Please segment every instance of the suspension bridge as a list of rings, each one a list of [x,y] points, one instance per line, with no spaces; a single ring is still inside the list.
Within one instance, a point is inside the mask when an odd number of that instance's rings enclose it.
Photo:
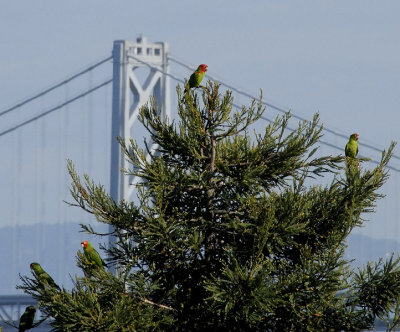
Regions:
[[[62,201],[72,202],[69,191],[70,181],[66,166],[66,159],[72,159],[79,174],[87,173],[95,182],[103,184],[115,200],[132,198],[135,179],[120,175],[120,168],[129,168],[114,137],[120,136],[141,141],[147,134],[137,121],[138,110],[154,94],[161,105],[162,115],[172,119],[176,117],[177,97],[172,88],[184,81],[196,67],[177,58],[171,53],[168,44],[163,42],[152,43],[140,36],[135,42],[115,41],[111,55],[103,58],[52,85],[7,107],[0,107],[0,146],[2,158],[0,195],[3,206],[0,212],[0,249],[3,254],[0,263],[0,321],[17,321],[25,306],[35,303],[29,296],[23,295],[15,287],[19,282],[19,275],[29,275],[29,264],[33,261],[39,261],[58,283],[71,288],[74,276],[79,273],[75,263],[76,252],[80,249],[80,242],[86,238],[97,244],[100,240],[79,232],[79,223],[91,224],[98,232],[107,231],[106,226],[97,224],[93,217],[79,209],[70,207]],[[378,203],[378,212],[372,218],[363,234],[371,237],[378,236],[377,248],[366,245],[360,247],[356,255],[370,257],[376,253],[387,253],[400,250],[395,239],[399,231],[396,224],[399,214],[397,187],[399,183],[400,165],[400,156],[394,155],[389,166],[391,178],[382,191],[388,197]],[[350,134],[333,129],[327,124],[323,130],[324,135],[320,141],[320,154],[341,154]],[[258,95],[244,90],[213,75],[206,75],[206,79],[220,82],[221,86],[232,91],[236,108],[249,104],[252,99],[259,99]],[[372,167],[379,162],[382,148],[361,138],[359,143],[362,156],[371,158],[365,167]],[[277,116],[289,111],[263,99],[267,111],[257,125],[261,128]],[[294,108],[291,121],[308,121],[296,112]]]

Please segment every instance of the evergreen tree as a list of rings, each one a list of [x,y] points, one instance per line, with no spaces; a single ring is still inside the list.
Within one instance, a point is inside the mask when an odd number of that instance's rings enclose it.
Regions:
[[[277,117],[261,134],[249,135],[249,127],[262,117],[264,110],[260,101],[238,111],[232,111],[233,100],[230,91],[220,94],[219,85],[208,82],[200,97],[193,90],[182,94],[178,86],[178,103],[179,123],[170,123],[159,117],[159,110],[154,100],[141,108],[141,121],[159,147],[156,155],[146,161],[146,149],[141,149],[136,142],[119,140],[126,157],[132,164],[132,169],[125,172],[141,177],[138,186],[138,202],[115,201],[86,175],[82,182],[70,161],[68,165],[72,181],[71,192],[76,205],[95,215],[98,221],[112,225],[116,243],[110,248],[102,247],[109,257],[108,264],[117,264],[117,276],[101,269],[95,269],[79,251],[76,261],[85,273],[76,279],[72,291],[42,285],[34,278],[24,276],[19,287],[39,300],[39,309],[52,318],[54,331],[300,331],[359,330],[372,328],[377,317],[383,318],[396,307],[400,292],[399,258],[369,264],[358,271],[353,271],[344,257],[345,241],[352,230],[363,223],[363,214],[373,211],[377,199],[381,196],[377,192],[387,178],[386,166],[394,148],[393,142],[375,169],[350,172],[341,156],[314,157],[322,129],[317,115],[309,122],[301,122],[293,132],[287,129],[290,113]],[[330,176],[329,185],[321,185],[318,178]],[[81,225],[88,233],[97,234],[92,227]]]

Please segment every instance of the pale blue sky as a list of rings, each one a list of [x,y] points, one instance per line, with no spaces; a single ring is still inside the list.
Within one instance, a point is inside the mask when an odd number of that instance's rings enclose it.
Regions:
[[[400,102],[400,21],[398,17],[400,6],[398,1],[213,1],[107,1],[103,0],[67,1],[42,0],[38,1],[1,1],[0,22],[0,44],[2,48],[0,55],[0,105],[11,105],[16,101],[111,53],[112,40],[122,39],[134,40],[141,31],[151,41],[169,41],[173,56],[194,64],[206,62],[211,73],[255,93],[262,87],[265,98],[305,116],[310,116],[317,111],[321,112],[322,121],[345,132],[359,131],[360,138],[386,147],[391,139],[399,140],[398,124],[400,120],[398,109]]]
[[[141,32],[151,41],[165,41],[169,43],[172,55],[191,64],[207,63],[211,74],[255,94],[262,88],[266,100],[288,109],[306,118],[311,118],[316,111],[320,112],[322,122],[328,127],[348,134],[358,132],[362,141],[386,148],[391,140],[400,141],[399,125],[400,121],[400,1],[257,1],[188,1],[82,0],[57,1],[51,0],[27,1],[1,1],[0,22],[0,110],[12,105],[24,98],[111,54],[113,40],[121,39],[134,40]],[[397,229],[388,232],[392,237]],[[344,145],[339,139],[335,144]],[[400,166],[397,160],[392,165]]]

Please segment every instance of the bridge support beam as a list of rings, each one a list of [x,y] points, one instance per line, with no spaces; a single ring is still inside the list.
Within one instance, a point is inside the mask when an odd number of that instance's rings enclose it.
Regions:
[[[168,76],[162,74],[157,68],[168,73],[169,69],[168,59],[169,47],[167,43],[162,42],[150,43],[143,37],[139,37],[136,42],[123,41],[119,40],[114,42],[113,55],[113,90],[112,115],[111,171],[110,188],[111,195],[115,201],[126,200],[130,199],[135,186],[133,185],[137,180],[121,173],[121,169],[129,169],[125,156],[122,154],[120,146],[116,140],[116,137],[122,137],[128,141],[130,137],[137,139],[133,130],[133,126],[138,116],[140,107],[147,102],[153,94],[156,98],[158,103],[161,107],[161,118],[170,117],[169,80]],[[149,67],[150,71],[142,85],[134,71],[142,67]]]

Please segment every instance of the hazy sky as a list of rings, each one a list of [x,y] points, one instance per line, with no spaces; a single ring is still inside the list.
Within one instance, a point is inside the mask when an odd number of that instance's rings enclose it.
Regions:
[[[400,70],[400,21],[398,17],[400,6],[398,1],[236,1],[165,1],[103,0],[67,1],[42,0],[38,1],[1,1],[0,22],[0,42],[2,49],[0,56],[0,105],[7,106],[101,58],[110,54],[113,41],[117,39],[134,40],[141,32],[151,41],[168,41],[172,55],[192,64],[206,62],[209,66],[209,72],[249,91],[256,93],[262,88],[266,99],[308,117],[319,110],[323,122],[346,132],[359,131],[360,139],[386,146],[391,139],[399,140]]]
[[[255,94],[262,88],[266,100],[308,118],[318,111],[324,124],[347,134],[358,132],[362,141],[386,148],[391,140],[400,141],[400,36],[400,1],[270,1],[262,0],[240,1],[189,1],[81,0],[57,1],[51,0],[27,1],[0,1],[0,111],[22,99],[111,54],[113,40],[121,39],[134,40],[141,32],[151,41],[164,41],[169,42],[172,56],[192,64],[207,63],[211,74]],[[392,163],[399,167],[400,162]]]

